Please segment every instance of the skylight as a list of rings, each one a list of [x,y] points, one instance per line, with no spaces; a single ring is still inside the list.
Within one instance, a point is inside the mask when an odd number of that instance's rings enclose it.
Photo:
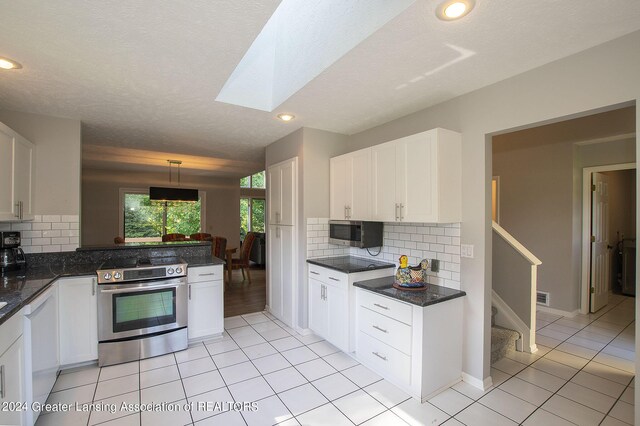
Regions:
[[[412,4],[416,0],[304,0],[283,0],[227,81],[216,99],[218,101],[271,112],[345,54]]]

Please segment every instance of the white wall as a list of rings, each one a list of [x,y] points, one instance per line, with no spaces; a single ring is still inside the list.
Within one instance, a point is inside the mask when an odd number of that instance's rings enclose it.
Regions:
[[[119,188],[147,188],[151,186],[166,185],[168,176],[164,173],[134,172],[88,169],[83,169],[82,182],[82,216],[81,220],[82,236],[81,241],[83,245],[96,245],[113,244],[113,238],[122,234],[119,228]],[[239,179],[227,179],[185,175],[181,175],[181,182],[184,187],[195,188],[206,192],[206,204],[205,208],[206,220],[206,232],[216,236],[222,236],[227,238],[227,247],[239,247],[240,220],[239,205],[240,192]]]
[[[81,136],[81,121],[6,110],[0,110],[0,121],[14,130],[36,145],[35,178],[35,215],[80,215]]]
[[[634,101],[640,96],[640,32],[637,32],[549,64],[449,101],[417,112],[352,136],[349,144],[351,151],[437,127],[442,127],[461,132],[462,136],[463,183],[462,244],[474,244],[474,259],[462,258],[461,286],[467,293],[465,299],[463,369],[471,378],[481,380],[489,377],[490,340],[491,266],[491,193],[490,188],[492,164],[491,135],[539,125]]]

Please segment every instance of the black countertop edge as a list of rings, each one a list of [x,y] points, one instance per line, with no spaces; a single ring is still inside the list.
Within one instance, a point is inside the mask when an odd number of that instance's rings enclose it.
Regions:
[[[199,240],[195,241],[184,241],[162,242],[133,242],[121,244],[106,245],[84,246],[77,248],[76,251],[81,252],[81,251],[112,250],[138,249],[145,248],[173,248],[183,246],[191,247],[196,246],[206,246],[211,245],[211,241],[202,241]]]
[[[425,289],[419,291],[403,290],[399,290],[393,287],[394,277],[384,277],[357,282],[353,282],[353,286],[367,290],[404,302],[423,307],[432,305],[465,296],[466,292],[432,284],[427,284]]]
[[[102,262],[99,263],[71,264],[62,263],[31,267],[21,271],[14,271],[0,277],[0,302],[7,302],[7,305],[0,309],[0,326],[42,293],[59,278],[87,276],[95,275]],[[216,265],[225,265],[224,261],[218,258],[210,256],[183,256],[184,260],[192,267]]]
[[[390,268],[395,268],[395,264],[383,262],[366,258],[351,256],[336,256],[338,257],[314,258],[307,259],[307,263],[323,267],[345,273],[355,273]]]

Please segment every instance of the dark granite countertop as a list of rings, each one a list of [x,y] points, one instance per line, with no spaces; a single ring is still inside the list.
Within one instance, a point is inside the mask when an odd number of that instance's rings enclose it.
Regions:
[[[364,289],[395,299],[408,303],[424,307],[467,295],[464,291],[457,290],[432,284],[428,284],[424,290],[416,291],[396,290],[392,285],[396,277],[391,276],[356,282],[353,283],[354,286]]]
[[[0,302],[7,302],[6,306],[0,308],[0,325],[7,320],[24,306],[28,304],[53,283],[57,279],[63,277],[95,275],[100,266],[104,262],[90,263],[79,263],[53,262],[47,265],[31,266],[21,271],[12,271],[0,277]],[[191,266],[219,265],[226,263],[214,256],[183,256],[184,260]]]
[[[389,268],[395,268],[395,264],[389,263],[363,258],[352,256],[341,256],[337,257],[317,258],[307,259],[308,263],[346,273],[354,273]]]
[[[5,302],[8,304],[0,309],[0,324],[3,323],[24,306],[28,304],[47,288],[57,279],[61,277],[76,276],[95,275],[99,265],[94,263],[90,264],[78,264],[66,265],[62,263],[45,266],[29,267],[25,270],[9,272],[5,275],[0,276],[0,302]]]
[[[156,242],[133,242],[121,244],[100,245],[90,246],[83,246],[76,249],[78,251],[115,250],[149,248],[173,248],[183,246],[200,246],[211,245],[211,241],[205,241],[193,240],[191,241]]]

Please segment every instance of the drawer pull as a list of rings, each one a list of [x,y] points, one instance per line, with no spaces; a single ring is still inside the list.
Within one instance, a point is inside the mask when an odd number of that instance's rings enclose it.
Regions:
[[[330,280],[337,281],[341,281],[338,279],[333,277],[329,277]]]
[[[317,272],[313,271],[309,271],[311,274],[316,275],[321,275]]]
[[[373,327],[373,328],[385,333],[388,333],[388,330],[383,329],[380,327],[376,325],[371,326]]]
[[[201,273],[197,275],[201,276],[213,276],[217,274],[214,273]]]
[[[387,358],[386,357],[381,355],[377,352],[372,352],[372,354],[385,361],[387,361]]]
[[[382,309],[388,310],[390,309],[386,306],[381,305],[377,303],[373,303],[375,304],[373,305]]]

